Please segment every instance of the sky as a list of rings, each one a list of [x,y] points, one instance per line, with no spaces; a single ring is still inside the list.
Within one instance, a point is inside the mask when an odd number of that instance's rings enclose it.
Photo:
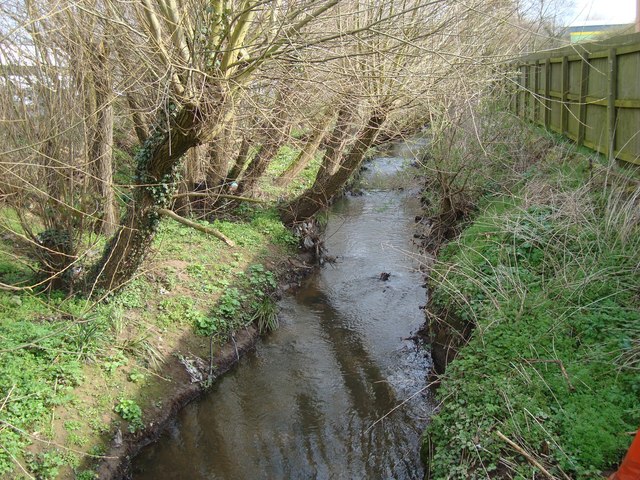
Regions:
[[[634,23],[635,19],[636,4],[636,0],[573,0],[573,7],[572,11],[568,16],[568,24],[580,24],[586,22],[603,21],[603,23],[609,23],[613,24],[622,23]]]

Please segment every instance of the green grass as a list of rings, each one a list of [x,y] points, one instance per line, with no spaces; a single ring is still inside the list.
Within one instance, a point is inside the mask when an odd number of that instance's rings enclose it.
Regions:
[[[300,149],[288,145],[284,145],[279,150],[275,157],[270,162],[267,171],[266,178],[276,178],[287,169],[287,168],[297,157],[300,152]]]
[[[216,239],[172,221],[163,221],[147,260],[137,276],[121,290],[98,303],[76,296],[66,297],[60,293],[0,291],[0,446],[0,476],[12,478],[23,468],[38,478],[54,478],[62,472],[77,471],[78,478],[93,478],[92,464],[81,464],[84,458],[69,451],[88,451],[94,446],[104,449],[104,442],[110,442],[109,433],[121,418],[132,432],[143,428],[144,407],[158,401],[145,392],[162,376],[162,363],[171,352],[162,349],[161,338],[181,338],[188,334],[214,335],[217,345],[225,342],[229,332],[267,317],[273,326],[272,312],[266,307],[276,286],[275,274],[262,264],[291,253],[297,244],[295,237],[282,225],[274,208],[243,206],[232,216],[216,221],[213,225],[234,241],[238,247],[231,248]],[[32,285],[34,273],[32,262],[16,253],[7,239],[0,242],[0,283]],[[56,442],[60,447],[45,447],[33,438]],[[16,220],[6,215],[5,221]]]
[[[270,163],[265,176],[260,179],[260,189],[269,199],[279,199],[292,198],[302,193],[313,184],[315,177],[320,166],[322,156],[321,151],[317,153],[314,158],[296,178],[288,186],[280,187],[274,184],[273,179],[277,178],[294,160],[298,155],[300,150],[289,145],[284,145]]]
[[[142,410],[138,404],[134,400],[128,399],[121,399],[118,404],[114,407],[114,411],[120,415],[123,420],[127,421],[130,433],[134,433],[138,430],[144,428],[144,425],[142,421]]]
[[[10,455],[20,456],[30,439],[21,432],[39,430],[49,434],[50,409],[73,399],[73,388],[84,382],[83,361],[97,356],[100,343],[97,339],[108,329],[105,319],[83,313],[87,305],[81,300],[67,300],[55,295],[49,299],[29,294],[15,295],[0,291],[0,392],[2,409],[0,415],[4,429],[0,427],[0,443],[4,448],[0,450],[0,475],[4,475],[16,466]]]
[[[640,231],[637,220],[638,198],[626,196],[587,179],[583,161],[569,164],[550,161],[530,169],[515,196],[495,196],[485,202],[473,225],[443,250],[431,277],[434,288],[430,309],[436,315],[448,314],[475,324],[471,340],[448,367],[437,395],[443,405],[425,432],[422,453],[432,478],[533,478],[538,469],[501,439],[497,431],[516,443],[554,475],[589,480],[618,463],[631,442],[626,432],[635,431],[640,423],[640,377],[633,360],[640,357]]]

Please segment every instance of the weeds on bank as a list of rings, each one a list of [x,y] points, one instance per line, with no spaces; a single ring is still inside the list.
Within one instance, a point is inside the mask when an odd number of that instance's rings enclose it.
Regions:
[[[88,314],[84,300],[67,300],[55,293],[48,297],[29,294],[14,295],[0,291],[0,475],[4,475],[16,467],[17,457],[22,458],[25,446],[33,440],[25,431],[30,431],[37,440],[46,441],[51,437],[51,410],[57,406],[73,401],[73,389],[84,381],[83,367],[86,361],[94,359],[99,355],[100,338],[109,328],[106,319],[95,312]],[[41,463],[36,456],[22,459],[30,464],[43,463],[43,471],[54,471],[57,467],[44,456]],[[14,277],[18,274],[5,263],[3,280],[8,277]]]
[[[443,404],[424,435],[423,454],[431,478],[537,478],[545,473],[558,478],[590,479],[618,463],[630,442],[627,432],[635,431],[640,423],[640,377],[638,373],[640,320],[640,191],[633,193],[589,179],[585,167],[588,162],[575,156],[572,149],[564,155],[560,144],[511,183],[516,186],[516,195],[486,197],[472,226],[442,250],[431,280],[435,287],[431,301],[431,312],[452,315],[474,324],[473,337],[447,369],[438,395]],[[522,449],[517,452],[505,438]]]
[[[257,324],[260,333],[264,333],[272,331],[278,328],[279,323],[278,320],[278,313],[276,303],[269,296],[262,296],[264,297],[255,303],[255,312],[251,318],[250,321]]]
[[[275,305],[270,296],[275,287],[275,275],[260,263],[270,247],[287,251],[296,245],[296,239],[280,222],[275,209],[241,207],[234,217],[216,222],[216,227],[235,241],[238,247],[232,251],[202,233],[171,222],[163,222],[143,272],[122,290],[97,304],[79,297],[66,297],[56,292],[0,292],[0,476],[11,478],[22,475],[45,479],[56,478],[62,471],[77,478],[96,478],[93,471],[79,469],[87,456],[104,454],[100,438],[112,432],[119,416],[132,432],[143,427],[142,408],[152,400],[139,394],[150,380],[162,375],[161,365],[167,353],[157,339],[170,334],[178,335],[189,330],[222,338],[231,330],[239,328],[254,320],[263,331],[274,324]],[[0,282],[7,284],[31,284],[34,272],[27,258],[17,258],[3,238],[0,242]],[[59,427],[60,410],[75,412]],[[78,396],[79,389],[87,390],[82,398]]]
[[[118,404],[114,407],[114,411],[120,415],[122,419],[128,422],[129,432],[134,433],[145,426],[142,421],[142,409],[134,400],[128,399],[121,399]]]
[[[196,324],[196,328],[199,334],[208,336],[235,330],[257,321],[260,331],[267,331],[274,328],[265,328],[266,324],[274,327],[278,324],[270,316],[278,316],[275,303],[270,296],[277,286],[276,278],[273,272],[266,270],[262,264],[250,265],[247,274],[240,272],[239,277],[235,283],[237,286],[227,288],[218,300],[215,307],[210,315],[199,318]]]

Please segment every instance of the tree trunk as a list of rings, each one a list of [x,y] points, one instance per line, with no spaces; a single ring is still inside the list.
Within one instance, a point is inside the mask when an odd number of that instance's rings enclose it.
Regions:
[[[138,139],[140,143],[144,143],[149,135],[147,126],[144,120],[144,118],[134,96],[132,92],[127,92],[126,97],[128,105],[130,110],[135,132]]]
[[[324,158],[319,170],[318,176],[332,175],[336,172],[340,162],[340,158],[345,148],[349,133],[352,114],[350,107],[345,102],[339,110],[336,123],[328,139]]]
[[[240,185],[239,192],[250,196],[254,195],[259,180],[268,167],[271,160],[285,143],[285,137],[278,132],[275,137],[268,137],[248,166],[241,180]]]
[[[186,105],[178,111],[168,131],[157,131],[149,137],[136,156],[137,168],[136,185],[133,189],[133,199],[129,204],[119,229],[107,244],[100,260],[92,270],[88,279],[91,286],[108,290],[118,289],[131,278],[141,263],[153,239],[159,223],[158,209],[167,207],[171,200],[177,177],[177,168],[184,153],[199,143],[198,136],[202,112],[194,105]]]
[[[243,193],[249,196],[254,196],[257,183],[268,167],[271,160],[285,143],[288,138],[288,129],[286,128],[289,123],[287,116],[288,112],[286,108],[287,88],[285,85],[277,94],[275,101],[275,108],[273,117],[265,120],[262,126],[262,145],[259,151],[253,158],[247,167],[242,177],[239,187],[239,193]]]
[[[208,160],[206,176],[207,190],[223,191],[227,181],[227,172],[229,169],[230,159],[234,156],[236,148],[236,118],[233,107],[229,107],[228,119],[215,139],[207,145]]]
[[[320,210],[328,205],[332,197],[339,191],[354,172],[358,169],[367,150],[373,143],[386,116],[386,111],[378,110],[371,115],[365,127],[359,134],[350,152],[345,156],[334,174],[327,173],[322,175],[318,174],[313,186],[292,202],[281,210],[281,217],[284,223],[288,225],[308,219]]]
[[[183,171],[182,180],[179,182],[178,191],[179,195],[175,201],[172,210],[183,216],[188,216],[195,212],[199,215],[204,214],[206,201],[202,200],[191,202],[187,194],[195,190],[206,189],[206,185],[202,182],[204,178],[203,157],[206,151],[203,145],[198,145],[190,150],[183,161]]]
[[[207,152],[207,168],[206,183],[209,190],[214,189],[219,191],[225,182],[226,174],[228,167],[228,163],[227,142],[225,140],[224,136],[227,132],[223,130],[220,136],[208,145]]]
[[[91,64],[93,85],[88,86],[93,89],[95,101],[95,120],[93,124],[93,131],[91,136],[90,159],[91,167],[103,206],[102,218],[100,227],[103,234],[109,236],[113,234],[117,227],[117,212],[113,187],[113,127],[114,115],[112,101],[112,94],[111,75],[108,69],[106,52],[103,45],[95,47]]]
[[[333,119],[333,115],[328,115],[306,144],[298,156],[276,180],[276,184],[280,186],[286,186],[302,172],[314,157],[323,139],[324,139],[330,124]]]
[[[252,144],[250,140],[249,136],[245,135],[243,139],[241,144],[240,149],[236,157],[234,164],[227,174],[226,177],[225,183],[229,184],[233,182],[238,180],[246,163],[249,151]]]

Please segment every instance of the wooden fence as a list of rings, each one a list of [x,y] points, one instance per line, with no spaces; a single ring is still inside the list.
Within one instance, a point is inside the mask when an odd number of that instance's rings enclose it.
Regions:
[[[598,42],[572,45],[561,49],[534,54],[518,59],[515,63],[518,89],[513,97],[512,108],[520,116],[545,126],[609,157],[640,165],[640,32]]]

